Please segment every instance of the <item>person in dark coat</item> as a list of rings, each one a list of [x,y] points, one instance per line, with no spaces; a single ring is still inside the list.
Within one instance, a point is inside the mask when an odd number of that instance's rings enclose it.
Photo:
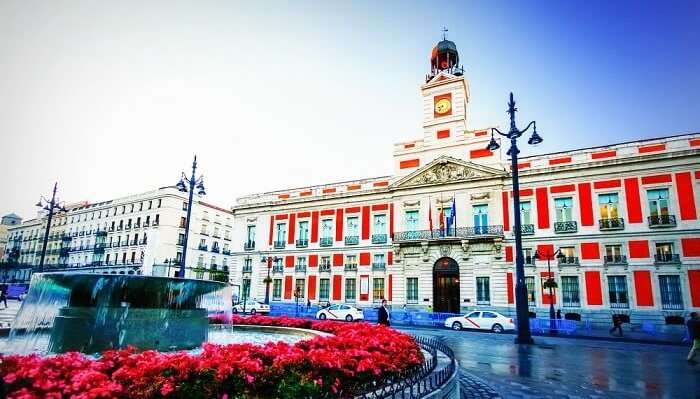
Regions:
[[[608,332],[612,335],[614,331],[618,330],[618,336],[621,337],[623,336],[622,327],[622,321],[621,317],[617,314],[612,315],[613,327]]]
[[[381,305],[378,311],[378,324],[388,326],[390,325],[389,318],[389,313],[386,307],[387,303],[387,301],[386,300],[382,300]]]
[[[688,329],[689,336],[693,344],[687,358],[688,363],[693,364],[697,364],[697,361],[694,359],[698,352],[700,352],[700,315],[696,312],[692,312],[689,319],[686,324]]]

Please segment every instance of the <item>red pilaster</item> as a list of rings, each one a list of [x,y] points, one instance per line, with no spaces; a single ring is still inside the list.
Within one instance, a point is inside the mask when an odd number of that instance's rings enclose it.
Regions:
[[[585,271],[586,296],[588,305],[602,305],[603,301],[602,300],[601,281],[600,272],[596,271]]]
[[[361,239],[365,240],[369,239],[370,225],[370,207],[368,206],[363,206],[362,209],[362,220],[361,225],[362,235]]]
[[[651,281],[651,275],[649,271],[637,270],[633,272],[635,288],[636,297],[638,306],[653,306],[653,299]]]
[[[538,218],[538,228],[542,229],[546,229],[550,227],[549,212],[548,195],[546,187],[541,187],[536,189],[537,216]]]
[[[311,242],[314,243],[318,242],[319,230],[319,213],[318,211],[314,211],[312,212],[311,233]]]
[[[591,183],[579,183],[578,186],[579,200],[580,206],[581,226],[590,226],[594,225],[593,209],[591,191]]]
[[[503,193],[502,191],[502,201],[503,221],[504,231],[509,231],[510,229],[509,213],[510,211],[508,196],[508,192],[504,191]]]
[[[632,178],[628,178],[624,180],[625,193],[628,217],[628,223],[641,223],[643,220],[642,215],[640,194],[639,185],[639,181],[637,177]]]
[[[292,276],[285,276],[284,285],[284,299],[291,299],[292,297],[292,285],[293,283]]]
[[[288,244],[293,245],[295,242],[295,238],[296,218],[296,214],[292,213],[289,217],[289,223],[288,230],[289,228],[288,239]]]
[[[676,188],[678,197],[681,220],[696,220],[697,216],[692,178],[690,172],[675,173],[676,183]]]
[[[340,275],[334,275],[333,277],[332,300],[337,301],[341,300],[342,296],[342,276]]]
[[[343,228],[344,224],[343,215],[344,213],[343,209],[337,209],[336,212],[336,232],[335,241],[342,241],[343,239]]]
[[[318,278],[314,275],[310,275],[308,279],[308,299],[311,300],[315,300],[316,298],[316,278]]]

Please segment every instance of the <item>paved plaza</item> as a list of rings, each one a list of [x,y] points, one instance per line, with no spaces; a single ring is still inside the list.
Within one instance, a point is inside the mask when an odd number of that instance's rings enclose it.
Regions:
[[[494,397],[491,392],[495,391],[505,398],[700,398],[700,366],[687,365],[685,358],[689,348],[682,346],[646,344],[552,337],[535,337],[536,345],[519,347],[513,344],[513,335],[431,329],[403,330],[420,335],[440,336],[451,347],[465,372],[462,379],[463,385],[477,387],[472,378],[487,384],[489,388],[471,395],[467,392],[461,397],[470,398]]]

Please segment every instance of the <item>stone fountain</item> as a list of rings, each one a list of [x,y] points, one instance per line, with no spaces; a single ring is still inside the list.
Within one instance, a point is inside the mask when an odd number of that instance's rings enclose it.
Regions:
[[[154,349],[163,351],[196,348],[206,341],[208,332],[208,311],[230,311],[230,289],[226,283],[199,280],[131,275],[106,275],[83,273],[40,273],[33,275],[29,292],[16,318],[10,336],[10,343],[20,336],[16,341],[31,344],[29,337],[49,334],[48,351],[54,353],[73,351],[92,353],[131,345],[139,349]],[[33,351],[30,346],[23,351]]]

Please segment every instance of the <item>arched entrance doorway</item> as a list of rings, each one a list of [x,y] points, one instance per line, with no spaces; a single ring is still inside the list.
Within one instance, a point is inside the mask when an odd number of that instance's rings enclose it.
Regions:
[[[460,313],[459,271],[459,267],[456,261],[452,258],[444,257],[436,261],[433,268],[433,304],[435,312]]]

